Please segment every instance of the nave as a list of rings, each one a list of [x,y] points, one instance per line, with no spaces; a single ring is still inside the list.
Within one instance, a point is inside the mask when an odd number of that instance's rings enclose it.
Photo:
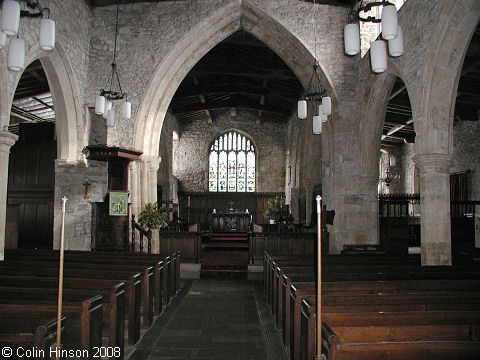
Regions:
[[[159,360],[180,359],[251,360],[286,360],[281,341],[274,325],[274,319],[267,305],[261,282],[256,280],[222,280],[201,279],[184,281],[179,296],[170,304],[168,309],[161,315],[136,346],[129,360]]]

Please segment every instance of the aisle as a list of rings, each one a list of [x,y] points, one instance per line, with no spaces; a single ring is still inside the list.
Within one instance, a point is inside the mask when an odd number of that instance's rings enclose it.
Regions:
[[[282,348],[280,338],[276,332],[271,314],[267,307],[259,282],[243,280],[235,281],[224,281],[204,279],[186,282],[183,297],[181,293],[177,302],[151,327],[130,358],[130,360],[164,360],[177,359],[260,360],[272,359],[279,360],[285,358]]]

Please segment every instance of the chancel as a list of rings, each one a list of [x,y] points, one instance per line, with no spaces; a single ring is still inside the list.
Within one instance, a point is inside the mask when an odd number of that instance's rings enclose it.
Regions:
[[[0,346],[3,357],[22,358],[21,349],[35,349],[35,357],[48,360],[49,348],[96,357],[141,360],[185,358],[212,359],[480,359],[480,65],[480,2],[471,0],[1,0],[0,35]]]

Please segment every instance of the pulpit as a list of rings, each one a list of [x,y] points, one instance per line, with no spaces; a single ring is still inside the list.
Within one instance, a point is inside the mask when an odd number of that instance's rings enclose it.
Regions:
[[[104,145],[92,145],[85,147],[84,152],[89,160],[108,161],[108,191],[104,198],[104,202],[98,202],[92,203],[92,249],[99,250],[109,250],[128,251],[129,223],[129,211],[128,192],[127,188],[128,184],[128,163],[139,158],[142,152],[130,149]]]

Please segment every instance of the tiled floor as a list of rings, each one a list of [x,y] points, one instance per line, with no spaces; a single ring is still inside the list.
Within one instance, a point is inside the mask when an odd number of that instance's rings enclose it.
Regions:
[[[265,300],[259,282],[243,280],[231,281],[225,281],[202,279],[186,283],[187,293],[174,305],[176,309],[168,320],[163,320],[165,324],[160,330],[160,317],[147,334],[144,343],[137,347],[142,351],[133,354],[130,360],[138,360],[142,359],[153,360],[187,359],[242,360],[260,360],[270,359],[281,360],[283,353],[278,356],[278,347],[281,351],[281,340],[274,331],[273,320],[270,313],[266,308]]]

